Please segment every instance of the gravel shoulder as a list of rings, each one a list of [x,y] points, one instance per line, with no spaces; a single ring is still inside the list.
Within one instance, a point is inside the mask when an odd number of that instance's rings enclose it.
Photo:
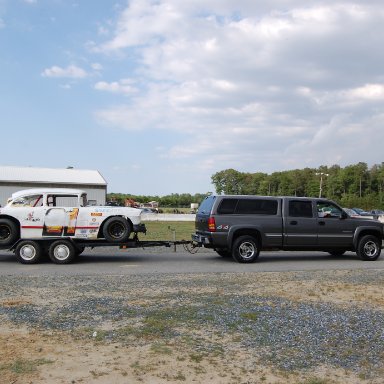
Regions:
[[[381,270],[344,271],[269,272],[198,274],[167,274],[91,276],[87,275],[34,277],[26,276],[2,276],[0,288],[0,318],[2,325],[0,332],[0,376],[5,383],[262,383],[301,383],[312,384],[349,383],[384,383],[384,300],[383,296],[384,276]]]

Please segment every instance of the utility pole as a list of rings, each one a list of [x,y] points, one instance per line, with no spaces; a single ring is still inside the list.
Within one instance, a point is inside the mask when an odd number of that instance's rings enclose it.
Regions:
[[[323,180],[323,176],[329,176],[329,174],[321,172],[317,173],[316,174],[316,175],[320,175],[320,179],[319,194],[319,198],[323,197],[322,196],[322,192]]]

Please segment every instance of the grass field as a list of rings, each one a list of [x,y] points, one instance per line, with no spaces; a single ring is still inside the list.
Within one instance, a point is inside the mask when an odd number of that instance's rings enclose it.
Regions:
[[[174,240],[178,241],[183,240],[191,240],[191,236],[195,231],[195,223],[191,221],[144,221],[147,229],[147,235],[140,234],[139,239],[144,241]]]

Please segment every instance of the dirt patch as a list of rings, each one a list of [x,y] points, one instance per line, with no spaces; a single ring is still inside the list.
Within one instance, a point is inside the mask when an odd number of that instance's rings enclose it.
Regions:
[[[207,383],[334,384],[383,383],[383,365],[357,371],[330,364],[319,364],[304,368],[283,369],[271,359],[267,361],[262,357],[269,352],[269,343],[258,349],[246,339],[246,335],[256,331],[250,327],[257,323],[262,313],[254,308],[269,305],[274,317],[267,318],[283,322],[280,309],[274,307],[283,299],[282,306],[294,305],[288,314],[292,319],[296,305],[309,303],[332,304],[331,308],[363,311],[368,307],[376,313],[382,313],[384,305],[382,297],[383,279],[380,271],[358,272],[339,271],[332,273],[263,273],[241,274],[166,276],[157,279],[149,278],[146,282],[124,281],[119,277],[94,278],[60,279],[41,281],[26,278],[22,281],[5,282],[0,291],[0,302],[2,326],[0,332],[0,382],[9,383],[57,384],[66,383]],[[226,319],[217,310],[228,311],[227,301],[245,303]],[[292,350],[283,352],[293,357],[304,345],[303,338],[296,346],[292,338]],[[110,312],[113,306],[138,310],[136,314]],[[196,308],[201,309],[203,300],[209,300],[200,320],[193,319]],[[59,323],[67,313],[69,318],[76,317],[79,321],[70,326]],[[81,303],[61,312],[60,305],[64,306],[75,301]],[[241,319],[247,327],[239,329],[232,319]],[[95,298],[97,307],[94,313],[81,302],[94,306]],[[53,297],[44,308],[42,296]],[[345,355],[354,353],[346,343]],[[247,303],[250,298],[255,299],[251,310]],[[179,310],[191,309],[190,313],[182,315]],[[15,288],[8,290],[6,285],[12,283]],[[292,329],[297,326],[300,331],[300,324],[292,324]],[[38,317],[44,315],[49,323]],[[226,331],[219,331],[219,325]],[[35,288],[31,291],[28,284]]]

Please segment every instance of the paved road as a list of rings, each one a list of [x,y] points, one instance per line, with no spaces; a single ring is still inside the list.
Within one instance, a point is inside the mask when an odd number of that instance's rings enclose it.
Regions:
[[[348,253],[342,257],[333,257],[323,252],[262,252],[257,263],[251,264],[241,264],[234,262],[231,258],[227,259],[220,257],[213,251],[201,249],[195,254],[186,253],[180,246],[175,254],[172,249],[166,248],[136,249],[121,250],[116,247],[105,247],[107,248],[87,249],[74,264],[66,265],[55,265],[48,261],[35,265],[23,265],[18,263],[13,253],[0,250],[0,275],[54,276],[73,275],[132,275],[169,273],[173,274],[180,273],[228,273],[272,271],[333,270],[348,269],[352,270],[365,269],[384,269],[384,254],[375,262],[362,261],[353,253]]]

